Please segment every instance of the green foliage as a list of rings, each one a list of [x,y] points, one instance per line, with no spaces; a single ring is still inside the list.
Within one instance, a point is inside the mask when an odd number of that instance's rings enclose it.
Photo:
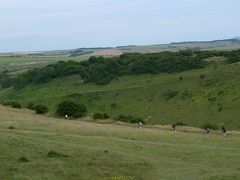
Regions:
[[[15,102],[9,101],[4,101],[0,103],[5,106],[11,106],[11,107],[20,109],[21,108],[21,104],[17,102],[13,101]]]
[[[187,124],[179,121],[180,122],[176,122],[175,125],[178,126],[187,126]]]
[[[16,128],[13,126],[10,126],[7,128],[12,130]]]
[[[83,95],[79,93],[72,93],[74,94],[67,95],[66,98],[71,99],[79,99],[83,97]]]
[[[21,109],[21,104],[19,102],[15,101],[11,102],[11,107],[14,108]]]
[[[140,118],[136,118],[132,116],[126,116],[121,114],[116,118],[114,119],[118,121],[126,122],[134,124],[134,123],[138,123],[143,122],[141,123],[145,124],[145,121],[144,120]]]
[[[209,96],[208,101],[213,102],[214,102],[218,99],[215,97],[210,97]]]
[[[31,110],[35,110],[35,104],[31,102],[27,104],[27,108]]]
[[[21,157],[17,160],[22,163],[27,163],[31,161],[26,157],[22,156],[24,157]]]
[[[64,157],[68,157],[68,156],[58,152],[51,150],[47,155],[47,157],[52,158],[57,158]]]
[[[184,72],[168,74],[129,76],[125,76],[115,80],[106,86],[97,86],[92,83],[86,84],[77,83],[79,76],[73,76],[56,79],[46,84],[41,84],[37,85],[33,84],[25,88],[16,90],[11,88],[1,90],[1,94],[0,101],[18,101],[23,105],[32,102],[35,104],[42,104],[48,106],[51,114],[55,113],[57,105],[65,99],[71,99],[74,101],[80,102],[87,106],[92,115],[96,112],[106,113],[115,118],[119,114],[141,117],[148,117],[150,114],[153,118],[147,123],[152,124],[171,124],[180,120],[190,126],[200,127],[210,120],[217,124],[224,123],[229,129],[240,129],[240,119],[237,115],[239,111],[237,107],[240,107],[240,90],[239,92],[240,82],[237,75],[240,70],[240,64],[231,65],[226,63],[212,62],[206,68]],[[169,90],[179,91],[178,95],[167,101],[161,95]],[[199,79],[200,74],[207,75],[207,79],[201,80]],[[218,64],[218,68],[214,69],[214,64]],[[180,76],[184,77],[182,81],[178,80]]]
[[[156,74],[166,72],[170,73],[205,67],[203,66],[206,64],[200,59],[196,56],[190,56],[186,55],[176,52],[161,52],[163,53],[145,54],[125,54],[119,57],[110,58],[96,57],[90,57],[88,61],[82,62],[77,62],[71,61],[65,62],[61,61],[56,64],[52,64],[47,66],[43,68],[33,69],[19,75],[19,76],[11,78],[3,74],[1,79],[9,80],[10,84],[3,87],[8,87],[12,85],[16,88],[20,88],[32,83],[36,84],[49,82],[51,80],[57,77],[73,75],[80,75],[83,82],[92,82],[96,84],[103,85],[109,83],[112,79],[117,78],[124,75],[139,74]]]
[[[240,60],[240,50],[238,50],[234,51],[226,52],[225,55],[228,59],[228,62],[231,63],[239,62]]]
[[[34,108],[34,109],[37,115],[38,114],[46,114],[49,110],[47,106],[41,105],[36,105]]]
[[[68,62],[60,61],[58,63],[49,65],[43,68],[39,68],[33,69],[14,77],[9,76],[7,71],[0,73],[0,77],[1,87],[5,88],[8,87],[13,86],[16,88],[21,88],[29,84],[35,83],[36,84],[49,82],[51,80],[57,77],[63,77],[71,75],[80,75],[84,83],[91,82],[96,84],[103,85],[109,83],[112,79],[120,77],[124,75],[141,74],[156,74],[165,72],[170,73],[183,71],[200,68],[204,67],[206,63],[203,59],[214,57],[226,57],[228,63],[240,62],[240,50],[228,51],[203,51],[188,49],[178,52],[166,52],[147,54],[139,54],[135,53],[122,55],[119,57],[108,58],[100,57],[90,57],[88,61],[81,62],[69,61]],[[204,78],[203,76],[199,78]]]
[[[203,129],[207,129],[207,128],[215,130],[219,129],[218,128],[218,126],[214,124],[210,123],[207,123],[201,126]]]
[[[129,122],[133,124],[140,123],[140,122],[144,124],[145,124],[144,120],[141,118],[135,118],[131,117]]]
[[[99,113],[95,113],[93,116],[94,119],[109,119],[109,115],[105,113],[103,114]]]
[[[111,105],[111,109],[115,109],[113,110],[117,109],[118,105],[117,107],[117,103],[112,103]]]
[[[10,77],[7,73],[9,72],[6,71],[4,72],[0,72],[0,88],[5,88],[9,87],[13,85],[12,79]]]
[[[87,108],[85,107],[86,106],[77,102],[75,102],[71,100],[66,100],[64,101],[59,104],[58,104],[56,113],[57,115],[62,116],[69,115],[67,116],[77,118],[85,116],[87,112]]]
[[[175,97],[179,94],[179,91],[170,90],[166,91],[166,92],[162,94],[162,97],[166,99],[167,100],[169,100]]]
[[[201,79],[205,79],[206,75],[202,74],[200,74],[199,78]]]

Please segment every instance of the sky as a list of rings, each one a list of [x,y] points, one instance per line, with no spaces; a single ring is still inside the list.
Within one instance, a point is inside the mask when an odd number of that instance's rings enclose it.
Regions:
[[[0,0],[0,52],[44,50],[67,49],[85,47],[105,47],[127,45],[136,45],[161,44],[173,42],[192,41],[199,41],[225,39],[240,36],[240,0],[38,0]]]

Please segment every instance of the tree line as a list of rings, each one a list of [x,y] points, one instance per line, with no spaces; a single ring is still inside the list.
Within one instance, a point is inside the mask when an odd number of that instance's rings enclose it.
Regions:
[[[184,71],[193,69],[202,68],[206,65],[205,58],[213,57],[218,56],[223,56],[227,58],[229,63],[232,63],[240,61],[240,50],[230,51],[203,51],[193,50],[189,49],[191,50],[187,50],[176,52],[167,52],[143,54],[133,53],[124,54],[119,57],[106,58],[102,57],[91,57],[86,61],[79,62],[73,61],[59,61],[58,63],[49,65],[43,68],[36,68],[20,74],[18,76],[12,77],[6,73],[1,73],[0,78],[1,86],[4,88],[12,86],[16,88],[20,88],[24,87],[29,84],[33,84],[46,83],[57,77],[62,77],[72,75],[79,75],[84,83],[90,82],[101,85],[105,85],[114,79],[126,75],[152,74],[165,73],[171,73]]]

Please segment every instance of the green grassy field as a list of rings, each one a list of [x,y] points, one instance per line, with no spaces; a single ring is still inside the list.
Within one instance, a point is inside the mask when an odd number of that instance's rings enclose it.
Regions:
[[[101,179],[128,180],[175,179],[183,180],[194,179],[207,179],[211,180],[224,179],[234,180],[240,179],[240,136],[239,132],[229,132],[228,136],[224,137],[217,131],[207,135],[203,133],[201,129],[183,127],[179,128],[177,132],[171,132],[168,126],[148,126],[141,129],[128,124],[114,124],[98,123],[88,119],[84,119],[76,121],[64,120],[41,116],[36,115],[27,110],[18,110],[0,106],[0,179],[91,179]],[[53,157],[48,157],[50,150],[60,154]],[[27,161],[20,160],[21,157]]]
[[[203,69],[187,71],[179,73],[153,75],[126,76],[113,81],[107,85],[99,86],[92,84],[81,84],[79,76],[74,76],[63,78],[58,78],[46,84],[31,85],[25,88],[17,90],[11,89],[4,89],[0,91],[0,99],[8,101],[18,101],[24,105],[30,102],[47,105],[50,109],[50,114],[54,115],[56,105],[63,100],[70,98],[85,104],[90,112],[89,115],[96,112],[106,112],[113,118],[121,114],[144,118],[150,115],[153,117],[147,122],[150,124],[171,124],[175,122],[182,122],[190,126],[201,127],[207,123],[211,123],[217,126],[224,122],[228,129],[240,129],[240,119],[239,115],[240,97],[240,82],[238,77],[240,70],[240,64],[225,64],[220,61],[212,64]],[[169,97],[169,92],[175,92],[175,97]]]

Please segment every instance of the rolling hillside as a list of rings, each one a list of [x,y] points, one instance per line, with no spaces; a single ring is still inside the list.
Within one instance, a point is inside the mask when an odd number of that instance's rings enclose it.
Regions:
[[[101,112],[108,113],[113,119],[120,114],[129,115],[136,117],[147,118],[150,114],[153,118],[148,121],[149,124],[171,124],[175,122],[181,122],[191,126],[201,127],[207,123],[211,123],[217,126],[224,122],[228,129],[240,129],[239,109],[240,103],[240,83],[239,78],[240,64],[226,64],[218,58],[217,62],[214,62],[205,68],[197,70],[192,70],[173,74],[164,73],[157,75],[151,75],[125,76],[113,81],[106,85],[95,85],[91,83],[83,84],[78,76],[72,76],[55,79],[46,84],[30,85],[24,88],[17,90],[11,89],[4,89],[0,91],[0,99],[10,101],[18,101],[24,105],[26,105],[30,102],[47,105],[52,110],[50,114],[54,114],[56,105],[64,99],[73,99],[81,102],[85,104],[89,110],[90,114],[97,112]],[[210,61],[217,59],[207,59]]]
[[[35,115],[29,111],[25,110],[16,110],[0,106],[0,159],[0,179],[90,179],[100,179],[104,180],[117,179],[131,180],[135,179],[139,180],[152,179],[165,179],[169,180],[174,179],[184,180],[193,179],[197,180],[240,179],[239,165],[240,155],[240,136],[238,132],[231,132],[226,138],[216,131],[208,135],[204,134],[202,130],[198,129],[182,127],[176,132],[171,132],[168,127],[158,126],[141,128],[122,124],[100,124],[87,119],[79,121],[69,121],[41,116]]]

